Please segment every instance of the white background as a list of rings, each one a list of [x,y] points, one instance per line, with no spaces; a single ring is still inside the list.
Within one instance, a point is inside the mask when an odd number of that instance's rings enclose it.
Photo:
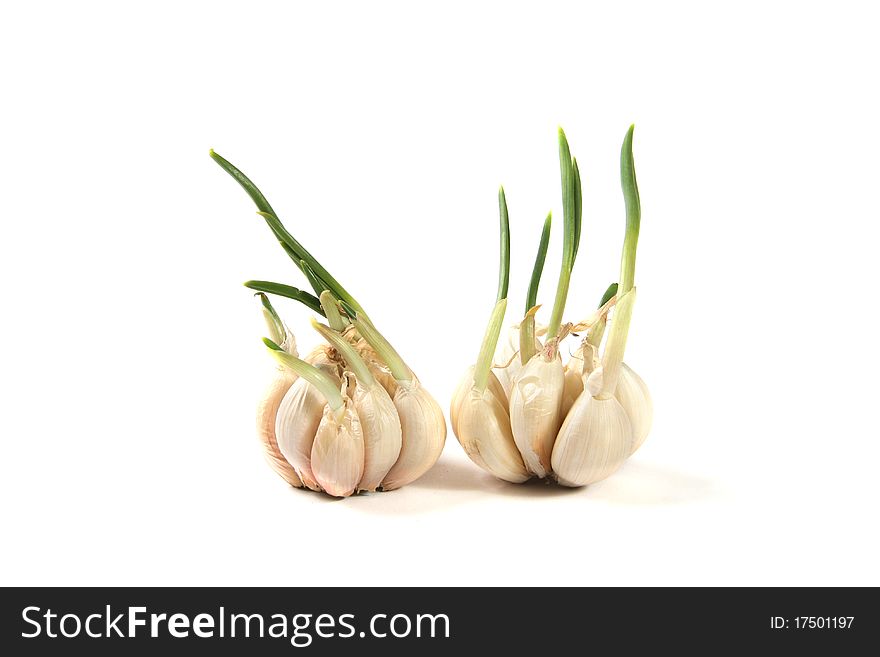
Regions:
[[[877,22],[865,3],[560,3],[351,3],[49,3],[8,4],[0,28],[4,99],[0,108],[0,277],[2,288],[0,454],[0,584],[364,585],[369,584],[879,584],[877,523],[878,179]],[[561,214],[555,127],[564,125],[584,178],[584,236],[566,315],[583,318],[616,274],[624,220],[617,167],[620,141],[632,121],[643,212],[637,279],[639,295],[626,359],[651,385],[656,407],[655,426],[644,448],[613,478],[586,489],[505,485],[470,464],[451,433],[439,464],[425,478],[398,492],[339,501],[287,488],[264,464],[253,432],[253,407],[273,367],[260,342],[264,324],[244,279],[275,279],[305,287],[242,191],[207,156],[212,146],[257,181],[290,228],[358,298],[445,407],[463,368],[474,361],[496,289],[497,185],[507,187],[514,241],[510,323],[520,313],[541,221],[549,208]],[[304,307],[279,301],[303,348],[315,343]],[[561,249],[557,222],[541,298],[549,307]]]

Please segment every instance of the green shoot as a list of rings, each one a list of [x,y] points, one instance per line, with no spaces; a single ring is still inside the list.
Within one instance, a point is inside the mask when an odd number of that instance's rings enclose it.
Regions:
[[[528,310],[523,320],[520,325],[520,357],[522,365],[526,365],[531,358],[536,354],[535,343],[535,314],[541,306],[534,306]]]
[[[315,312],[323,316],[324,312],[318,298],[306,292],[294,287],[269,281],[251,280],[244,283],[244,286],[255,291],[262,292],[297,300],[305,305]]]
[[[508,294],[510,262],[510,244],[509,217],[507,204],[504,189],[500,186],[499,191],[500,235],[500,246],[499,279],[496,303],[502,299],[506,299]]]
[[[356,310],[362,310],[353,298],[318,262],[285,228],[263,194],[247,176],[223,157],[211,150],[210,155],[215,162],[240,184],[256,205],[260,214],[266,221],[288,254],[301,269],[300,261],[305,261],[317,276],[324,284],[322,289],[330,289],[339,298],[345,301]],[[316,293],[323,291],[315,288]]]
[[[528,313],[530,309],[536,305],[538,292],[548,248],[552,218],[552,213],[548,213],[544,223],[528,291],[525,312]]]
[[[578,248],[577,243],[579,236],[577,204],[577,184],[572,160],[568,143],[564,131],[560,127],[559,132],[559,152],[562,186],[564,222],[563,255],[555,300],[548,327],[547,340],[555,338],[559,332],[566,301],[576,254]]]
[[[617,301],[612,319],[612,325],[603,357],[604,381],[602,395],[607,396],[613,395],[617,384],[620,368],[624,355],[636,292],[634,285],[634,276],[636,252],[641,219],[640,204],[632,148],[634,126],[630,126],[624,139],[621,151],[621,182],[626,208],[626,231],[622,250],[620,279],[617,296]]]
[[[583,204],[581,179],[577,163],[576,158],[572,158],[572,169],[574,178],[575,190],[575,203],[574,207],[575,217],[574,257],[576,258],[579,247],[581,234],[582,218],[582,206]]]
[[[619,291],[621,296],[625,295],[634,285],[635,260],[640,227],[641,210],[632,149],[634,125],[631,125],[625,137],[621,151],[621,182],[626,208],[626,229],[621,261],[621,267]]]
[[[260,292],[255,295],[259,298],[262,306],[264,318],[272,339],[275,343],[282,344],[286,340],[287,332],[285,327],[282,321],[266,295]]]
[[[481,393],[485,391],[488,385],[489,375],[494,355],[501,330],[507,305],[507,298],[502,298],[495,305],[489,321],[474,370],[474,387]]]
[[[341,315],[337,301],[329,290],[324,290],[320,296],[320,302],[331,328],[335,331],[340,331],[344,329],[347,322]]]

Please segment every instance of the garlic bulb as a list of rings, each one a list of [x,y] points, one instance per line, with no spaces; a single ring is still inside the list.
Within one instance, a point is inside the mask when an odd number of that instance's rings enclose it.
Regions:
[[[632,454],[643,444],[650,430],[653,418],[653,403],[647,386],[640,376],[623,362],[614,395],[625,411],[632,424],[634,439],[632,450]]]
[[[580,237],[582,213],[582,189],[577,163],[570,153],[564,133],[559,129],[559,147],[564,219],[563,260],[543,349],[535,337],[536,298],[549,236],[551,217],[547,216],[530,284],[525,315],[517,333],[509,332],[507,344],[500,350],[499,359],[504,366],[517,351],[521,357],[497,372],[509,399],[507,417],[483,368],[486,350],[495,351],[506,302],[509,247],[505,250],[507,206],[502,193],[502,261],[498,299],[476,367],[469,369],[452,398],[451,413],[455,433],[470,458],[482,468],[507,481],[520,483],[532,476],[553,478],[563,486],[583,486],[602,480],[617,470],[642,442],[651,424],[651,400],[643,381],[622,362],[636,293],[633,281],[640,208],[632,158],[632,127],[627,134],[621,152],[621,176],[627,219],[619,283],[608,287],[592,319],[572,325],[561,322]],[[561,341],[571,332],[589,329],[589,335],[564,366],[559,352]],[[602,338],[612,306],[611,333],[602,351]]]
[[[550,471],[551,452],[563,418],[561,414],[565,378],[561,359],[555,348],[555,343],[551,342],[542,352],[532,357],[519,374],[511,391],[510,406],[510,422],[514,441],[528,470],[536,476],[545,477]]]
[[[270,313],[270,338],[263,341],[287,371],[274,382],[258,411],[259,434],[276,470],[292,484],[343,497],[359,491],[389,490],[405,485],[425,473],[436,461],[445,444],[446,426],[441,408],[381,334],[373,326],[362,306],[288,231],[262,193],[239,169],[211,150],[211,156],[246,192],[282,247],[319,297],[286,284],[252,280],[244,284],[251,289],[296,300],[326,318],[330,327],[314,324],[330,344],[316,348],[303,360],[280,346],[285,338],[277,314]]]
[[[558,482],[567,486],[584,486],[601,480],[618,470],[631,453],[633,441],[632,426],[623,408],[615,398],[599,399],[584,391],[577,399],[562,426],[552,451],[551,465]]]
[[[311,466],[315,479],[328,494],[339,497],[347,497],[356,491],[364,473],[365,453],[364,438],[359,418],[350,399],[345,399],[344,404],[340,409],[335,410],[328,404],[324,409],[311,451]]]

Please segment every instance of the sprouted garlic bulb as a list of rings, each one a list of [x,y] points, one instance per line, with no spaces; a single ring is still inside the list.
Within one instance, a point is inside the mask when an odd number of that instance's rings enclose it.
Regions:
[[[383,336],[373,326],[362,306],[288,231],[262,193],[245,174],[212,150],[211,157],[246,191],[281,246],[312,287],[316,295],[285,284],[254,280],[244,283],[253,290],[294,299],[326,318],[330,326],[316,326],[330,344],[318,347],[302,360],[281,348],[282,334],[269,330],[274,340],[265,340],[275,358],[289,370],[271,389],[259,412],[260,432],[267,449],[274,450],[275,467],[293,484],[345,497],[359,491],[392,490],[415,480],[435,464],[445,443],[446,427],[441,408]]]
[[[570,279],[579,246],[582,220],[582,188],[576,160],[571,156],[564,133],[560,129],[559,146],[564,222],[562,263],[555,298],[543,346],[535,337],[536,298],[547,248],[551,217],[546,219],[528,293],[525,316],[519,327],[519,335],[499,352],[498,379],[508,393],[509,426],[498,416],[497,396],[478,366],[470,369],[456,391],[451,408],[454,430],[469,456],[484,469],[507,481],[522,482],[532,476],[552,478],[564,486],[583,486],[602,480],[617,470],[637,448],[650,428],[651,404],[645,383],[622,362],[635,296],[633,280],[640,211],[632,154],[632,127],[621,150],[621,179],[627,211],[627,226],[622,254],[620,282],[608,288],[593,319],[574,325],[562,323]],[[506,202],[502,196],[502,240],[501,277],[505,282],[499,294],[496,314],[506,298],[506,278],[509,274],[509,229]],[[560,354],[560,344],[570,331],[578,331],[590,329],[587,337],[564,366]],[[521,459],[511,459],[510,442],[497,437],[510,437]],[[607,320],[611,328],[604,350],[601,343]],[[503,367],[518,352],[519,362],[515,367]],[[494,460],[485,459],[485,445],[491,446]],[[493,352],[501,329],[496,330],[491,347]],[[493,315],[493,322],[504,320]],[[606,320],[613,306],[613,316]]]

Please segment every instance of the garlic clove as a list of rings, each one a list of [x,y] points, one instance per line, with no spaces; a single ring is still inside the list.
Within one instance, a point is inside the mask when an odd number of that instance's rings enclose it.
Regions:
[[[509,409],[509,402],[508,397],[500,381],[494,373],[490,369],[488,384],[488,389],[495,397],[505,410],[506,413]]]
[[[458,435],[456,427],[460,404],[464,398],[469,392],[474,382],[473,378],[475,366],[471,365],[462,378],[454,393],[450,406],[450,417],[454,433]],[[494,373],[490,369],[488,380],[488,389],[502,405],[507,413],[508,410],[508,398],[500,381]]]
[[[353,405],[359,419],[363,435],[364,449],[364,471],[357,490],[375,491],[399,457],[402,443],[402,434],[400,418],[392,400],[385,389],[378,382],[366,388],[358,381],[355,386],[348,386],[352,393]]]
[[[653,416],[653,405],[650,393],[647,386],[640,376],[624,363],[622,363],[618,380],[614,395],[625,411],[632,425],[634,438],[632,454],[643,444],[651,428]]]
[[[278,447],[284,457],[293,468],[306,487],[318,491],[320,488],[312,472],[311,461],[312,446],[321,420],[326,401],[319,391],[305,379],[297,378],[292,384],[280,403],[276,419],[275,429]]]
[[[347,400],[345,406],[336,411],[332,410],[329,405],[325,406],[313,443],[310,458],[312,471],[316,480],[327,494],[338,497],[349,497],[356,489],[364,473],[364,457],[365,451],[363,434],[359,418],[353,407],[351,400]]]
[[[291,465],[303,484],[312,490],[321,490],[312,473],[310,463],[312,446],[326,401],[319,391],[304,379],[296,378],[290,386],[280,403],[275,420],[275,435],[279,450],[287,462]],[[339,380],[340,364],[337,352],[327,345],[321,345],[312,350],[304,360],[327,374],[335,380]]]
[[[446,426],[442,410],[436,401],[417,379],[413,378],[412,382],[397,381],[397,391],[392,400],[399,414],[402,432],[402,444],[400,454],[397,461],[388,473],[382,483],[382,489],[389,490],[399,488],[419,478],[436,463],[445,444]]]
[[[264,450],[264,454],[271,468],[288,483],[292,486],[299,488],[303,486],[302,481],[280,451],[276,437],[276,418],[281,402],[296,378],[293,374],[283,369],[279,369],[258,406],[257,413],[257,433]]]
[[[495,394],[488,389],[482,393],[473,387],[473,377],[465,377],[470,386],[459,402],[458,411],[458,420],[454,427],[457,438],[467,454],[476,464],[493,475],[503,480],[514,483],[521,483],[529,479],[530,475],[514,442],[507,410]]]
[[[511,427],[515,443],[528,470],[538,477],[545,477],[550,471],[551,454],[562,419],[561,412],[564,387],[564,372],[560,356],[557,352],[548,360],[543,352],[537,354],[524,366],[511,391],[510,404],[510,415]]]
[[[558,482],[563,485],[573,487],[584,486],[604,479],[620,468],[632,451],[633,439],[632,426],[622,406],[615,398],[598,399],[585,392],[575,402],[560,430],[552,452],[552,468]]]

